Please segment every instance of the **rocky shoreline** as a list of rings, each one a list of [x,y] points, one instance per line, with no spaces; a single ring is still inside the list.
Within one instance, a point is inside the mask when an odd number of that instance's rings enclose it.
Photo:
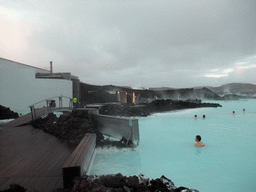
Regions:
[[[120,173],[113,175],[103,175],[99,176],[93,175],[82,178],[78,178],[71,192],[97,192],[101,191],[108,192],[130,192],[134,191],[139,192],[200,192],[195,189],[190,189],[186,187],[180,186],[182,187],[176,187],[172,181],[164,176],[162,176],[159,178],[150,180],[149,178],[142,174],[138,176],[124,176]]]
[[[107,115],[117,116],[132,117],[136,116],[139,117],[145,117],[150,115],[154,113],[164,112],[176,110],[186,109],[193,108],[212,107],[216,108],[217,107],[222,107],[220,104],[216,103],[202,103],[201,100],[183,101],[179,100],[165,99],[167,100],[161,99],[163,100],[156,100],[149,103],[141,103],[137,105],[131,104],[105,104],[99,111],[100,114]]]
[[[4,106],[0,105],[0,120],[10,119],[14,119],[20,116],[19,115],[19,114],[10,110],[11,109]]]
[[[140,173],[139,176],[124,176],[120,173],[117,174],[105,175],[96,176],[98,175],[85,175],[84,177],[76,178],[73,188],[67,189],[55,189],[51,192],[200,192],[196,189],[191,189],[183,186],[177,187],[175,185],[171,180],[167,178],[163,175],[160,178],[152,179],[151,180],[146,176]],[[17,184],[11,184],[9,189],[2,191],[3,192],[38,192],[32,189],[27,189]]]

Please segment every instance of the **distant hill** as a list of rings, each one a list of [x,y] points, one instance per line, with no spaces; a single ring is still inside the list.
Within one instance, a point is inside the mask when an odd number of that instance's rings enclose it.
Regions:
[[[175,100],[180,99],[180,100],[199,99],[208,99],[212,100],[217,99],[215,100],[220,99],[220,96],[212,91],[206,88],[198,89],[188,88],[190,89],[152,89],[135,89],[124,87],[109,85],[100,86],[96,85],[91,85],[84,83],[80,83],[81,103],[83,105],[93,103],[98,103],[115,102],[117,101],[117,97],[116,93],[117,91],[130,93],[135,93],[135,94],[140,96],[140,100],[142,101],[146,101],[156,99],[171,99]]]
[[[256,85],[247,83],[248,84],[242,83],[229,83],[231,84],[226,84],[219,87],[206,87],[209,89],[214,92],[218,94],[241,94],[252,95],[256,94]]]

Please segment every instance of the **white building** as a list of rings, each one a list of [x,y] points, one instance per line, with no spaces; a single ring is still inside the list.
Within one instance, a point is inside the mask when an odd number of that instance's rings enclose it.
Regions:
[[[49,70],[46,70],[31,66],[8,60],[0,58],[0,105],[7,107],[9,107],[12,111],[24,114],[30,112],[29,106],[37,102],[53,97],[60,96],[64,96],[72,98],[75,96],[79,99],[79,79],[69,73],[53,73]],[[57,99],[55,103],[58,103]],[[63,101],[64,102],[70,102],[68,101]]]

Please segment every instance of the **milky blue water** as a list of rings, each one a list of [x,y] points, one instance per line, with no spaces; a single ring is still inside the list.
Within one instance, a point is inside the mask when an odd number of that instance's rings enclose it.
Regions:
[[[135,150],[101,149],[98,150],[90,174],[108,174],[121,173],[126,176],[144,174],[152,179],[156,179],[163,175],[172,180],[177,187],[182,186],[190,188],[194,188],[204,192],[249,191],[256,191],[256,107],[256,100],[238,101],[218,102],[224,107],[220,108],[204,108],[184,110],[159,114],[154,115],[146,118],[139,118],[140,140],[140,144]],[[200,134],[206,147],[202,148],[194,147],[196,134]],[[197,119],[193,118],[195,114],[199,117]],[[206,118],[201,118],[204,114]],[[235,110],[235,114],[231,113]],[[245,112],[242,111],[245,107]]]

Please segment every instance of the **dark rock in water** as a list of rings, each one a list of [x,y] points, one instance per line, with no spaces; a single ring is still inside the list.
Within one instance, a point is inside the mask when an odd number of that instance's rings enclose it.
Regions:
[[[97,147],[102,147],[106,146],[110,147],[125,148],[130,147],[128,148],[136,146],[132,141],[133,140],[129,140],[129,141],[125,138],[123,137],[119,140],[121,141],[115,141],[108,139],[103,139],[99,141],[98,140]]]
[[[171,191],[174,192],[199,192],[199,191],[195,189],[191,189],[184,187],[180,186],[182,187],[177,188]]]
[[[160,178],[160,182],[161,180],[163,184],[167,186],[166,187],[169,189],[167,190],[171,190],[176,189],[176,187],[172,181],[164,176],[163,174]]]
[[[182,187],[181,185],[181,187],[174,189],[173,192],[189,192],[189,189],[185,187]]]
[[[7,108],[1,105],[0,106],[0,120],[7,119],[13,119],[19,117],[18,113],[11,111],[10,108]]]
[[[159,179],[151,180],[150,183],[149,190],[153,192],[154,191],[159,190],[157,189],[161,189],[161,191],[169,191],[166,185],[158,178]]]
[[[161,177],[154,180],[149,180],[149,178],[144,176],[145,175],[140,174],[139,177],[135,176],[124,176],[120,173],[117,174],[96,176],[94,175],[86,176],[77,180],[72,190],[73,192],[96,191],[105,191],[112,192],[110,191],[117,192],[130,192],[134,191],[139,192],[180,192],[198,192],[197,190],[193,189],[189,189],[185,187],[181,187],[177,188],[172,181],[164,176]]]
[[[168,99],[166,100],[156,100],[146,105],[147,110],[151,113],[158,112],[162,112],[174,110],[181,109],[197,108],[208,107],[222,107],[220,104],[216,103],[203,103],[199,102],[175,100]]]
[[[119,173],[120,174],[112,175],[107,175],[102,177],[101,180],[106,187],[113,188],[119,188],[125,185],[126,183],[125,181],[126,177]]]
[[[134,188],[135,189],[140,187],[139,180],[140,179],[136,176],[129,176],[131,177],[127,177],[126,181],[126,185],[131,188]]]
[[[150,181],[149,177],[146,176],[142,174],[139,174],[139,178],[140,182],[141,183],[145,184],[147,186],[148,185]]]
[[[137,107],[133,104],[126,104],[122,103],[124,104],[107,104],[100,108],[99,113],[104,115],[121,116],[129,117],[140,116],[145,117],[151,114],[143,109],[145,108]]]

